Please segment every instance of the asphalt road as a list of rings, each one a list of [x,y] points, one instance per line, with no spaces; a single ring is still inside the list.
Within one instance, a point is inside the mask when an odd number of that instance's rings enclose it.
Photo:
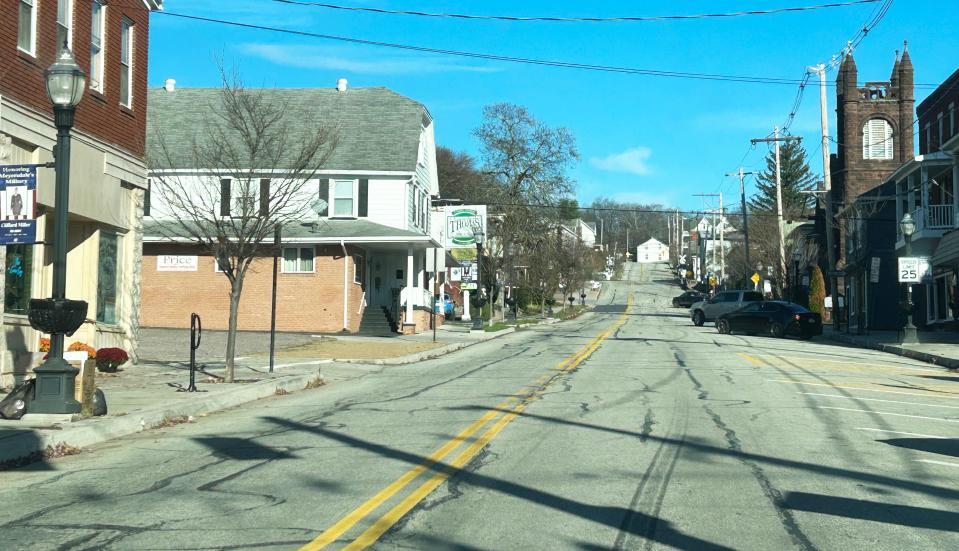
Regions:
[[[959,378],[937,368],[884,354],[814,342],[718,334],[713,327],[694,328],[683,311],[666,306],[676,292],[663,267],[635,267],[626,281],[609,283],[595,312],[571,322],[524,331],[419,365],[371,369],[359,378],[242,407],[171,428],[150,431],[53,462],[0,473],[0,549],[362,549],[663,549],[959,549]]]

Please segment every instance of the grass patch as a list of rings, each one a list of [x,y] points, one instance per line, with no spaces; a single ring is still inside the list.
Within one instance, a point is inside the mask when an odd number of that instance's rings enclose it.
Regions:
[[[494,322],[492,326],[488,325],[484,326],[484,331],[489,332],[494,332],[503,330],[513,326],[502,322]]]
[[[362,339],[340,339],[325,337],[303,345],[287,348],[277,352],[277,358],[290,359],[381,359],[400,357],[443,346],[447,343],[439,342],[435,343],[427,342],[382,339],[374,342]],[[259,357],[267,357],[262,353]]]
[[[188,423],[194,423],[195,419],[191,416],[168,416],[163,418],[160,422],[152,426],[151,428],[166,428]]]
[[[559,313],[557,317],[562,320],[569,320],[573,319],[577,317],[583,313],[588,310],[588,307],[580,305],[575,305],[577,306],[568,307]]]

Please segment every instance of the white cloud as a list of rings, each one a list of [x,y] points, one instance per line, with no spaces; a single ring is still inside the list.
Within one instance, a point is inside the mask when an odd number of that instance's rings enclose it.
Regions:
[[[594,157],[590,159],[590,163],[595,167],[605,171],[618,172],[624,172],[644,176],[651,174],[651,170],[648,161],[651,156],[652,152],[650,148],[643,146],[630,148],[620,153],[614,153],[604,157]]]
[[[490,66],[465,64],[457,61],[430,55],[376,55],[380,52],[371,49],[359,50],[355,48],[322,47],[316,46],[251,43],[241,45],[241,50],[276,64],[301,68],[333,70],[347,73],[387,75],[404,74],[420,74],[454,72],[496,72],[503,69]]]

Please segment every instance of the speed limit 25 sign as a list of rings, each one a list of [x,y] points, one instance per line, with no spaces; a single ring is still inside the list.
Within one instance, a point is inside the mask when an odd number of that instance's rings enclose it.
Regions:
[[[928,258],[916,257],[900,257],[898,260],[898,281],[901,283],[922,283],[926,277],[929,270],[929,263]]]

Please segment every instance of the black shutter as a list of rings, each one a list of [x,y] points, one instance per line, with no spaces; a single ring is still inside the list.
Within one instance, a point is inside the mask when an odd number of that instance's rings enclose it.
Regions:
[[[368,179],[359,179],[359,189],[358,217],[368,217],[368,191],[369,183]]]
[[[269,216],[270,206],[270,179],[260,179],[259,192],[259,204],[260,216]]]
[[[329,195],[329,189],[330,179],[321,179],[320,184],[319,199],[323,201],[326,205],[323,210],[319,212],[319,216],[328,216],[329,210],[329,203],[330,199]]]
[[[231,215],[231,179],[221,179],[220,184],[220,215],[226,217]]]

